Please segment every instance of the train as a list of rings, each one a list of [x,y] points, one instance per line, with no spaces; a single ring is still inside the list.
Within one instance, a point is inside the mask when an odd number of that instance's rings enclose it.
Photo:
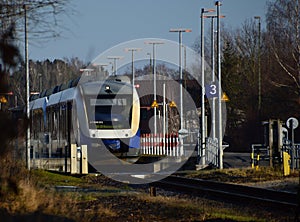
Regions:
[[[81,78],[73,79],[68,82],[43,91],[41,93],[31,96],[29,104],[30,112],[30,141],[32,153],[35,158],[56,157],[68,157],[71,144],[75,144],[78,146],[87,145],[88,149],[94,146],[103,146],[119,158],[126,157],[134,157],[138,156],[140,151],[139,136],[140,107],[139,98],[136,90],[130,82],[121,76],[110,76],[106,79],[102,80],[94,80]]]

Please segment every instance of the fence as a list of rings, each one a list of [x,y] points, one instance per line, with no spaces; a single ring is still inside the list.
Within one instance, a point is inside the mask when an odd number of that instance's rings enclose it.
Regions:
[[[206,145],[205,160],[206,164],[211,165],[213,165],[218,167],[219,159],[218,141],[218,139],[209,137],[207,137],[206,140]]]
[[[142,134],[141,137],[141,152],[143,155],[147,155],[168,156],[173,156],[175,157],[184,155],[183,147],[178,136],[178,134],[165,134],[167,135],[159,134]]]

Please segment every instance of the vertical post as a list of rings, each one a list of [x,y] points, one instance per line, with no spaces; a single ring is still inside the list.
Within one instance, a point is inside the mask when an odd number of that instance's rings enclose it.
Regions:
[[[163,154],[165,154],[165,150],[166,146],[165,146],[166,130],[166,104],[167,106],[166,101],[166,94],[165,83],[163,83]]]
[[[77,148],[76,144],[71,144],[71,154],[70,159],[71,157],[70,164],[70,173],[72,174],[76,174],[77,172]]]
[[[182,32],[189,32],[193,31],[191,29],[179,28],[180,29],[176,28],[178,29],[170,29],[170,32],[178,32],[179,34],[179,64],[180,86],[180,129],[181,133],[185,133],[186,130],[183,128],[185,128],[184,124],[183,113],[183,88],[182,83],[183,85],[182,68]]]
[[[223,141],[222,134],[222,103],[221,84],[221,53],[220,34],[220,10],[221,2],[217,0],[215,4],[217,8],[217,57],[218,63],[217,61],[218,79],[218,132],[219,130],[218,139],[219,159],[219,168],[222,169],[223,169],[223,154],[222,139]]]
[[[87,145],[82,145],[81,148],[82,155],[81,156],[81,173],[84,174],[88,174],[88,160]]]
[[[155,43],[153,43],[153,67],[154,83],[154,99],[155,103],[157,99],[156,96],[156,67],[155,52]],[[156,115],[157,109],[155,105],[154,107],[154,133],[156,136],[157,132],[157,119]]]
[[[25,40],[25,61],[26,79],[26,115],[28,122],[26,139],[26,155],[27,167],[29,171],[30,169],[30,125],[29,121],[30,117],[29,100],[30,95],[29,86],[29,68],[28,49],[28,43],[27,24],[27,7],[24,3],[23,7],[24,11],[24,22]]]
[[[179,67],[180,81],[179,79],[180,83],[180,129],[184,129],[183,112],[183,88],[182,84],[183,80],[182,75],[182,48],[181,50],[182,46],[182,31],[179,31]]]
[[[256,16],[253,18],[258,19],[258,112],[260,118],[261,106],[261,55],[260,51],[261,45],[261,18],[260,16]]]
[[[214,17],[211,17],[211,61],[212,77],[212,81],[214,84],[215,78],[215,61],[214,42]],[[212,124],[212,137],[213,139],[216,138],[216,122],[215,117],[216,119],[215,110],[215,97],[213,97],[212,100],[212,110],[211,108],[212,121],[211,126]]]
[[[273,167],[273,120],[270,119],[269,122],[269,163],[270,167]]]
[[[205,63],[204,54],[204,16],[205,10],[203,7],[201,10],[201,89],[202,87],[201,94],[201,164],[204,165],[205,165],[205,121],[205,72],[204,74],[205,70],[204,61]]]
[[[261,54],[260,50],[261,46],[261,21],[259,18],[259,27],[258,46],[259,44],[258,49],[258,105],[259,115],[261,111],[261,102],[262,104],[261,99]]]
[[[295,166],[295,151],[294,136],[294,126],[293,128],[294,121],[292,117],[290,121],[291,131],[291,146],[292,150],[290,151],[292,151],[291,155],[292,153],[291,158],[292,172],[294,172]]]

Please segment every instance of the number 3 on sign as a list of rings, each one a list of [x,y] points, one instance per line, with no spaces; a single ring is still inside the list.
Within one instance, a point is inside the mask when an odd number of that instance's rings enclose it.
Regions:
[[[206,85],[205,90],[206,88],[206,96],[209,98],[218,97],[218,88],[216,84],[214,83],[210,83],[212,84]]]
[[[217,93],[217,86],[215,84],[211,84],[210,86],[210,90],[209,93],[211,96],[215,96]]]

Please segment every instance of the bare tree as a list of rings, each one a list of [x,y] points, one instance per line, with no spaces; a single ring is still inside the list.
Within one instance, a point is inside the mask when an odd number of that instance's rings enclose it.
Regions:
[[[270,47],[276,60],[284,72],[283,73],[288,77],[284,80],[280,78],[281,82],[274,80],[273,84],[279,87],[287,87],[292,89],[296,95],[300,96],[300,0],[277,0],[268,3],[267,20],[267,27],[269,35],[269,39]]]
[[[0,17],[1,25],[0,29],[1,31],[5,30],[13,24],[16,30],[20,37],[24,32],[24,17],[25,13],[24,6],[26,6],[27,15],[28,19],[28,31],[30,38],[40,41],[48,40],[50,38],[56,37],[60,36],[61,31],[66,29],[66,27],[63,27],[61,21],[64,16],[69,16],[76,10],[72,10],[72,7],[68,0],[61,1],[57,0],[26,0],[22,1],[16,0],[0,0]]]

